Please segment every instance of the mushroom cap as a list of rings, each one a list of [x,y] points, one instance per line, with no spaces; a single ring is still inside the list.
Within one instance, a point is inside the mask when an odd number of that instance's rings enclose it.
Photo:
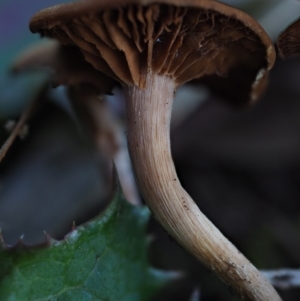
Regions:
[[[62,46],[58,41],[50,40],[45,43],[40,43],[31,47],[24,51],[16,58],[11,67],[13,72],[20,72],[28,70],[44,68],[49,70],[53,75],[52,82],[54,87],[62,85],[66,85],[71,86],[76,85],[87,84],[92,85],[97,93],[111,94],[113,88],[116,84],[116,82],[101,72],[97,70],[87,63],[79,49],[75,47]]]
[[[279,36],[277,41],[277,45],[280,57],[284,59],[292,57],[295,57],[300,55],[300,19],[298,19],[286,28]]]
[[[275,52],[272,42],[261,26],[248,15],[230,6],[211,0],[112,0],[108,1],[92,0],[84,0],[71,3],[59,5],[43,10],[34,16],[30,23],[31,32],[39,32],[43,35],[56,38],[64,45],[75,45],[79,47],[86,59],[93,67],[125,85],[135,85],[143,89],[146,83],[143,74],[148,71],[171,77],[178,86],[194,79],[199,79],[212,85],[217,82],[222,91],[222,85],[218,82],[225,83],[225,90],[237,89],[240,103],[256,100],[266,84],[268,71],[273,66],[275,59]]]

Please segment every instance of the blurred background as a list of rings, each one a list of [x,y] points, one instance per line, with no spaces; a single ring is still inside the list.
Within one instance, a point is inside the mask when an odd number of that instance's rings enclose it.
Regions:
[[[278,59],[271,73],[269,85],[265,95],[255,107],[244,109],[233,108],[205,87],[185,86],[178,91],[173,113],[171,138],[174,161],[182,184],[201,209],[242,252],[260,269],[299,268],[300,264],[300,87],[300,59],[284,61]],[[34,113],[0,164],[0,226],[7,244],[14,244],[24,234],[23,240],[28,244],[41,244],[45,239],[44,230],[56,238],[62,238],[71,228],[73,220],[79,224],[100,213],[112,196],[112,185],[111,161],[99,149],[92,138],[79,123],[70,105],[66,88],[51,89],[49,75],[40,71],[17,75],[12,74],[10,68],[12,62],[21,51],[40,40],[39,35],[32,35],[28,28],[30,17],[40,9],[59,3],[58,0],[23,0],[0,0],[0,137],[2,145],[10,135],[13,124],[17,122],[28,104],[34,103]],[[149,251],[152,264],[161,269],[184,271],[185,277],[171,284],[152,300],[188,300],[195,287],[201,291],[201,300],[237,300],[216,278],[173,242],[153,219],[149,226],[149,232],[154,238]],[[279,34],[287,25],[300,16],[300,2],[295,0],[229,0],[223,2],[236,6],[252,15],[265,28],[275,43]],[[125,141],[124,108],[120,91],[115,91],[115,96],[107,98],[112,115]],[[300,289],[280,291],[285,301],[300,300]],[[130,181],[124,184],[130,198],[136,201],[139,197]],[[123,171],[130,179],[132,175],[126,154],[118,159],[125,162]]]

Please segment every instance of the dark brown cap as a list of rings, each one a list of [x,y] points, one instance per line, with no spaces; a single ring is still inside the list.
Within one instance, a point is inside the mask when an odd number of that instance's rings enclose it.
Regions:
[[[56,38],[64,45],[77,45],[84,55],[86,60],[98,70],[126,85],[136,85],[142,89],[146,85],[142,74],[148,69],[159,74],[169,75],[179,85],[194,79],[211,82],[211,79],[219,78],[219,82],[227,83],[238,82],[235,88],[241,91],[241,102],[255,101],[265,86],[269,69],[274,65],[275,53],[271,40],[259,24],[248,15],[234,8],[212,0],[158,0],[154,1],[144,0],[112,0],[108,1],[92,0],[87,0],[55,6],[41,11],[32,18],[29,28],[34,32],[39,32],[43,35]]]
[[[295,57],[300,55],[300,19],[298,19],[290,25],[280,34],[278,38],[277,45],[280,57],[284,59],[292,57]]]

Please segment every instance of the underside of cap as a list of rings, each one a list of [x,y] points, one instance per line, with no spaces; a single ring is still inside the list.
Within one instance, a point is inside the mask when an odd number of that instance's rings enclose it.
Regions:
[[[260,78],[265,84],[268,70],[272,67],[275,58],[274,49],[270,40],[263,30],[252,18],[236,9],[212,0],[182,1],[174,0],[156,1],[152,4],[148,1],[98,1],[87,0],[58,6],[42,11],[32,18],[30,27],[33,32],[39,31],[43,35],[55,38],[65,45],[75,45],[80,48],[86,59],[95,68],[126,85],[135,85],[143,89],[145,85],[145,80],[143,75],[147,70],[157,74],[169,76],[179,85],[195,79],[215,83],[214,78],[223,78],[225,83],[232,86],[232,77],[240,94],[241,101],[255,100],[261,90]]]

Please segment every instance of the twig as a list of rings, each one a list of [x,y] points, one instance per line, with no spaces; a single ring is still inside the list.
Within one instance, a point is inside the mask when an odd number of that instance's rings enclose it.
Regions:
[[[0,162],[2,162],[8,151],[17,137],[21,133],[24,126],[32,115],[37,105],[40,101],[40,93],[39,95],[35,97],[33,101],[26,107],[21,116],[19,120],[13,129],[10,135],[3,145],[2,146],[0,150]]]

